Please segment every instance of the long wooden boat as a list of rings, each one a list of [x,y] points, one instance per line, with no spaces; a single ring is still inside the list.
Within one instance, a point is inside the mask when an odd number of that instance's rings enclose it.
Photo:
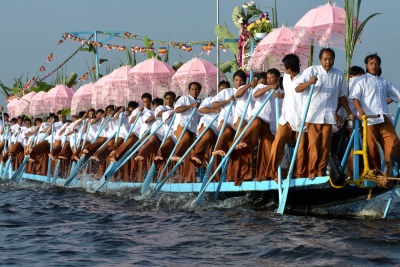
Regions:
[[[301,178],[291,179],[290,184],[290,192],[288,196],[286,205],[289,210],[293,210],[297,212],[303,212],[318,207],[328,207],[367,199],[370,193],[370,189],[373,189],[370,197],[379,195],[388,191],[388,189],[377,187],[374,182],[366,181],[364,183],[365,188],[353,185],[349,185],[339,188],[332,186],[329,175],[311,180],[307,178]],[[266,181],[245,181],[239,186],[235,186],[233,182],[225,182],[221,183],[219,198],[227,198],[233,196],[248,194],[252,194],[260,206],[266,203],[279,203],[278,184],[272,180]],[[202,187],[202,183],[166,183],[161,187],[160,191],[165,193],[182,194],[186,193],[198,194]],[[98,180],[94,180],[85,176],[77,179],[70,187],[83,189],[89,192],[94,192],[104,181]],[[21,178],[27,181],[31,181],[51,184],[63,187],[67,179],[63,178],[49,179],[45,176],[23,173]],[[107,192],[124,189],[140,189],[144,183],[120,182],[110,181],[104,186],[103,190]],[[206,194],[214,194],[217,190],[219,182],[211,182],[205,190]],[[149,185],[150,190],[156,188],[156,182]],[[269,208],[275,209],[276,205],[270,205]]]

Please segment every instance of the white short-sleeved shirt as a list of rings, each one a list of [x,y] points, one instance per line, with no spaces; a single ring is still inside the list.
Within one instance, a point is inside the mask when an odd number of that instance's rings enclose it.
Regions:
[[[24,146],[25,140],[25,133],[29,131],[30,128],[28,128],[25,126],[21,126],[19,132],[20,133],[16,135],[16,142],[22,143],[20,144],[23,146]]]
[[[130,128],[130,124],[129,121],[130,121],[129,117],[122,115],[120,126],[120,131],[119,129],[118,137],[123,138],[121,139],[126,139]]]
[[[48,122],[43,122],[39,127],[39,128],[36,135],[37,135],[37,138],[34,138],[39,142],[45,140],[46,140],[46,139],[49,135],[48,136],[47,132],[42,132],[51,124]]]
[[[133,133],[139,138],[141,137],[141,128],[144,122],[143,119],[143,114],[152,109],[143,108],[143,111],[142,111],[132,132]],[[130,120],[135,116],[136,116],[140,113],[139,112],[138,108],[136,108],[129,117],[129,121]]]
[[[164,113],[168,113],[165,111],[170,110],[171,110],[171,108],[166,106],[160,105],[155,109],[155,120],[153,124],[151,126],[151,132],[154,132],[157,128],[159,125],[163,123],[163,117]],[[161,126],[157,131],[155,134],[156,134],[160,141],[162,139],[164,135],[164,130],[165,132],[164,126]],[[157,117],[157,114],[162,111],[164,111],[161,116]]]
[[[209,125],[211,125],[210,128],[212,129],[215,134],[218,134],[218,120],[216,120],[211,124],[211,123],[214,118],[219,114],[217,113],[201,113],[200,110],[202,108],[211,108],[211,101],[213,97],[206,97],[202,102],[199,107],[199,111],[198,111],[201,116],[198,126],[197,130],[199,130],[202,124],[203,125],[206,127]]]
[[[74,123],[74,128],[76,125],[76,129],[74,129],[74,133],[71,134],[69,139],[71,147],[73,147],[79,143],[81,138],[82,138],[82,134],[83,126],[84,124],[82,120],[78,125],[78,119],[77,122]]]
[[[236,94],[236,93],[238,89],[234,88],[225,88],[212,98],[211,103],[225,101],[229,99]],[[221,107],[221,111],[218,120],[218,125],[220,125],[221,121],[225,119],[227,113],[230,105],[230,103],[227,104]],[[232,127],[233,128],[234,121],[235,111],[236,102],[234,102],[233,106],[226,123]]]
[[[146,120],[150,118],[151,116],[155,116],[155,111],[151,110],[145,110],[142,116],[142,125],[140,131],[140,137],[141,137],[145,134],[148,129],[151,129],[152,124],[156,121],[154,120],[150,122],[146,123]]]
[[[236,100],[234,112],[233,124],[237,123],[238,119],[244,116],[242,115],[245,113],[244,119],[247,121],[249,121],[251,117],[251,113],[253,108],[254,103],[251,99],[245,114],[246,105],[248,100],[248,98],[251,92],[251,88],[247,89],[244,94],[240,97],[236,98]],[[244,86],[242,86],[238,88],[239,91],[239,89]]]
[[[101,123],[102,119],[100,119],[94,124],[93,124],[90,122],[87,127],[87,134],[86,141],[92,143],[97,134],[98,131],[101,125]],[[93,118],[92,120],[94,120]]]
[[[165,124],[161,127],[159,129],[156,134],[157,134],[157,137],[161,140],[163,140],[165,134],[168,130],[171,123],[171,119],[172,117],[171,113],[174,111],[171,107],[167,106],[164,107],[168,110],[162,113],[162,117],[161,121]],[[168,132],[168,136],[172,136],[172,131],[173,131],[172,129]],[[152,127],[158,127],[156,126],[152,125],[154,126]],[[170,127],[172,128],[172,126]]]
[[[253,97],[254,105],[253,109],[251,111],[251,116],[254,116],[259,108],[271,91],[268,91],[258,98],[254,97],[254,94],[260,90],[266,87],[268,85],[262,84],[258,84],[254,89],[252,93]],[[258,117],[264,121],[264,122],[269,123],[271,122],[271,113],[276,111],[275,110],[272,106],[274,103],[273,98],[272,96],[268,102],[267,100],[267,102],[259,113],[257,117]]]
[[[21,145],[26,146],[30,145],[28,144],[34,145],[35,135],[31,135],[28,137],[25,135],[28,133],[32,133],[34,131],[35,127],[32,126],[32,127],[26,129],[24,133],[24,137],[23,144]]]
[[[270,130],[275,136],[277,128],[276,121],[277,121],[276,114],[276,101],[275,99],[272,95],[271,97],[264,106],[261,110],[258,116],[261,120],[270,125]],[[270,93],[270,91],[268,91],[264,94],[258,98],[254,98],[254,94],[261,89],[266,87],[268,85],[260,84],[254,88],[253,93],[253,99],[255,99],[254,106],[250,116],[254,116],[257,111],[262,104]],[[279,113],[281,113],[283,99],[278,99],[279,107]],[[283,90],[279,88],[277,92],[281,93],[285,92]]]
[[[387,103],[386,98],[389,98],[395,102],[398,102],[400,99],[400,89],[392,84],[391,82],[384,78],[372,75],[368,73],[356,78],[352,84],[350,89],[349,100],[358,99],[360,103],[362,108],[366,115],[375,115],[380,114],[381,116],[377,118],[372,118],[368,119],[368,125],[372,125],[377,124],[384,122],[384,115],[393,122],[393,118],[389,112]]]
[[[312,66],[304,70],[299,76],[300,83],[308,82],[311,76],[317,76],[318,79],[315,85],[312,97],[307,114],[306,122],[318,124],[336,124],[334,115],[337,107],[339,97],[347,95],[347,89],[345,77],[343,73],[335,68],[331,68],[328,73],[320,64],[316,66]],[[304,97],[308,96],[311,87],[309,87],[301,93]],[[303,108],[302,113],[305,112]]]
[[[301,111],[303,107],[303,95],[296,92],[295,88],[300,84],[299,75],[298,75],[292,79],[290,74],[284,74],[283,79],[283,84],[285,95],[282,103],[281,114],[279,120],[279,124],[284,125],[288,122],[293,131],[299,131],[301,123]]]
[[[191,132],[196,133],[197,126],[199,121],[199,115],[196,111],[190,121],[188,121],[193,110],[193,108],[191,108],[184,111],[185,112],[176,113],[176,116],[172,127],[174,132],[178,127],[180,124],[183,128],[188,123],[187,130]],[[185,106],[187,106],[193,104],[197,102],[193,97],[189,95],[185,95],[185,96],[180,97],[176,103],[174,108],[175,110],[180,107]],[[179,138],[179,135],[178,137],[175,138]]]

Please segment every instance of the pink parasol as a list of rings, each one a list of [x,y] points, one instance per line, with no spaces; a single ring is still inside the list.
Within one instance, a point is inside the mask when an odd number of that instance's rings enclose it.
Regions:
[[[92,106],[96,109],[103,108],[103,109],[108,105],[106,100],[104,99],[102,99],[102,92],[104,89],[104,84],[106,80],[108,75],[105,75],[94,83],[93,93],[91,102]]]
[[[303,69],[307,67],[308,57],[308,45],[298,45],[295,50],[294,44],[293,31],[289,28],[283,26],[275,29],[260,41],[254,50],[248,65],[249,69],[257,71],[264,71],[271,68],[276,68],[282,71],[281,66],[281,62],[284,56],[290,53],[293,53],[300,57],[301,68]]]
[[[24,95],[19,102],[18,105],[15,110],[15,116],[26,115],[30,115],[29,112],[32,99],[36,93],[32,91]]]
[[[71,114],[76,114],[81,111],[89,108],[92,107],[92,103],[91,103],[94,90],[94,83],[91,82],[80,87],[74,94],[71,101]]]
[[[314,41],[317,41],[320,46],[325,47],[336,47],[345,50],[346,21],[345,23],[346,13],[344,9],[336,6],[335,4],[331,5],[329,1],[327,4],[312,9],[303,16],[294,26],[294,35],[296,38],[296,43],[312,45]]]
[[[33,116],[37,116],[41,114],[43,114],[43,110],[45,98],[47,93],[43,91],[41,91],[37,93],[31,98],[31,104],[29,108],[29,113]]]
[[[162,61],[152,58],[154,59],[148,59],[140,63],[135,66],[129,71],[130,81],[129,86],[125,92],[126,96],[129,100],[139,100],[142,93],[148,92],[147,93],[151,92],[153,97],[162,97],[165,92],[170,90],[171,79],[175,72],[168,64]]]
[[[64,85],[57,85],[49,91],[47,92],[45,100],[45,105],[43,111],[45,113],[52,112],[56,112],[59,110],[63,110],[71,107],[71,102],[74,92],[72,89]]]
[[[218,88],[217,87],[217,81],[218,73],[220,76],[220,80],[223,80],[223,76],[218,70],[216,66],[208,61],[198,58],[194,58],[182,65],[177,71],[172,78],[171,87],[173,91],[180,92],[182,93],[187,92],[188,86],[190,82],[199,82],[202,86],[202,95],[209,95],[213,92],[216,93]]]
[[[15,112],[16,108],[19,103],[20,100],[16,97],[12,99],[7,105],[7,111],[9,115],[10,119],[11,118],[15,117]]]
[[[114,70],[113,72],[106,76],[107,77],[104,81],[103,89],[101,95],[102,99],[108,100],[108,104],[113,104],[117,106],[122,106],[126,105],[129,100],[128,96],[126,91],[130,83],[132,83],[132,79],[129,74],[129,72],[133,67],[126,65]]]

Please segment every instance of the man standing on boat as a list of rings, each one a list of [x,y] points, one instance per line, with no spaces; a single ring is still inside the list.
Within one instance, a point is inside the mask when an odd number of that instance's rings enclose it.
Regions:
[[[250,155],[249,160],[246,167],[246,162],[241,162],[240,167],[244,170],[252,170],[252,155],[258,144],[256,170],[255,176],[259,182],[266,179],[266,172],[272,145],[276,131],[276,113],[274,97],[271,97],[261,110],[238,144],[235,149],[237,153],[236,157],[242,158],[246,154]],[[254,88],[252,97],[255,102],[254,107],[250,114],[252,118],[260,107],[271,90],[275,90],[275,97],[283,96],[283,90],[279,88],[280,73],[278,69],[272,68],[267,71],[256,74],[257,82],[257,86]],[[247,176],[252,173],[248,171]]]
[[[189,122],[188,120],[194,108],[198,108],[200,104],[197,100],[202,87],[200,83],[196,82],[192,82],[188,85],[189,95],[181,96],[176,102],[174,110],[176,116],[172,126],[173,134],[167,138],[165,142],[158,151],[154,161],[158,168],[162,168],[166,162],[167,159],[170,155],[175,145],[177,146],[174,154],[171,158],[172,161],[178,161],[183,155],[194,141],[195,139],[197,126],[199,121],[199,115],[196,111]],[[182,134],[183,136],[178,144],[176,143]],[[187,129],[184,133],[184,128],[187,123]]]
[[[153,135],[142,147],[138,152],[137,156],[135,158],[136,161],[145,161],[146,164],[150,163],[153,161],[156,154],[160,147],[161,143],[168,128],[173,112],[176,95],[173,91],[169,91],[164,94],[164,99],[165,105],[161,108],[161,111],[156,111],[155,114],[156,122],[152,126],[151,132],[154,132],[158,125],[164,123],[166,124],[162,126]]]
[[[284,97],[282,105],[282,110],[275,138],[272,144],[271,153],[267,168],[267,174],[268,178],[278,181],[278,170],[283,158],[286,144],[296,142],[301,122],[301,110],[303,106],[303,96],[296,93],[295,89],[300,82],[299,78],[300,68],[300,62],[298,56],[294,54],[287,54],[282,60],[285,73],[283,77]],[[303,134],[300,143],[297,155],[294,176],[300,178],[308,175],[307,170],[306,152],[307,148],[307,135]]]
[[[200,121],[197,128],[197,134],[200,135],[204,131],[206,127],[210,126],[210,127],[195,146],[190,156],[191,163],[197,168],[201,168],[206,160],[210,160],[210,155],[217,141],[219,132],[218,127],[218,120],[214,121],[211,125],[212,120],[219,114],[219,119],[222,115],[221,112],[221,108],[212,108],[211,105],[212,100],[214,97],[216,92],[212,91],[209,96],[204,99],[200,104],[198,112],[201,116]],[[225,89],[230,88],[230,83],[224,80],[219,82],[218,89],[218,93]],[[189,168],[187,171],[185,168],[185,174],[191,176],[195,177],[194,168]],[[215,159],[212,164],[214,170],[217,166],[217,162]],[[195,180],[194,178],[191,179]]]
[[[349,101],[353,101],[355,107],[358,113],[359,120],[362,120],[363,115],[381,115],[376,118],[368,118],[368,125],[367,137],[368,149],[368,158],[371,169],[381,169],[380,152],[378,142],[383,149],[385,161],[385,169],[384,174],[388,175],[390,168],[390,161],[394,160],[397,164],[400,157],[400,142],[393,125],[393,119],[389,112],[387,103],[388,99],[397,102],[400,100],[400,89],[384,78],[380,77],[381,69],[381,58],[376,54],[372,54],[365,57],[366,74],[355,79],[351,86],[350,90]]]
[[[300,83],[296,88],[296,92],[303,93],[304,97],[308,96],[311,87],[314,83],[314,89],[306,118],[306,126],[308,134],[308,178],[313,179],[317,176],[326,176],[326,169],[328,162],[331,143],[332,131],[332,125],[336,123],[336,112],[339,100],[350,116],[354,117],[349,107],[346,99],[347,89],[345,77],[343,73],[334,67],[335,53],[331,48],[323,48],[320,52],[319,57],[321,65],[312,66],[303,71],[299,78]]]

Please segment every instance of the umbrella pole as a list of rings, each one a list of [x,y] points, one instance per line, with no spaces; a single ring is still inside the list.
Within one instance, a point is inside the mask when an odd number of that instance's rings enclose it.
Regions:
[[[314,49],[314,45],[312,43],[309,48],[309,57],[308,66],[312,66],[313,64]]]
[[[220,81],[219,70],[220,72],[219,65],[220,58],[219,47],[219,39],[217,35],[216,44],[217,49],[216,52],[217,53],[216,55],[217,73],[217,83],[216,87],[217,89],[217,93],[219,92],[218,89],[219,89],[218,86]],[[219,25],[219,0],[217,0],[216,3],[217,7],[216,5],[217,25]]]

